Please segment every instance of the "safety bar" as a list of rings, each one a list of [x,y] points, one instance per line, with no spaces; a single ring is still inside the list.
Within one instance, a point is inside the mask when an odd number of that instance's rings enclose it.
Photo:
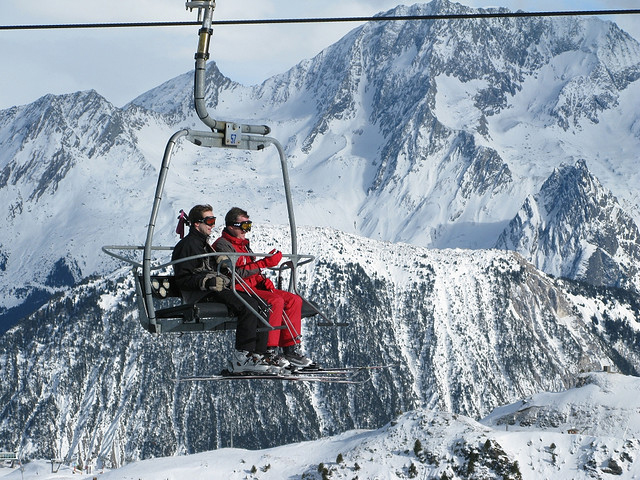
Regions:
[[[147,302],[145,297],[145,307],[149,321],[152,325],[156,326],[155,307],[153,301],[150,277],[152,271],[161,270],[173,265],[191,260],[208,257],[213,257],[226,256],[234,259],[247,255],[246,253],[228,252],[210,252],[182,258],[153,266],[149,265],[148,273],[149,271],[148,286],[145,282],[145,290],[146,296],[151,296],[151,301]],[[145,246],[129,246],[111,245],[102,247],[103,252],[113,257],[130,264],[136,269],[144,269],[144,265],[123,255],[117,254],[111,250],[145,250]],[[311,255],[289,254],[283,254],[283,258],[289,258],[290,260],[285,262],[291,270],[293,277],[297,267],[304,265],[312,261],[315,257]],[[236,297],[270,330],[275,329],[262,314],[257,311],[234,289],[231,289]],[[154,246],[149,250],[154,251],[171,251],[174,247],[162,246]],[[231,277],[236,278],[236,266],[235,261],[231,263]],[[319,314],[333,325],[334,323],[329,320],[311,304],[307,301],[311,305],[312,309]],[[271,253],[252,252],[251,255],[256,256],[267,256]],[[280,268],[268,268],[274,271],[283,270]],[[143,272],[143,281],[146,281],[145,277]],[[293,285],[295,291],[295,283]]]
[[[272,255],[272,253],[252,252],[250,254],[233,252],[210,252],[187,257],[157,265],[151,266],[150,271],[160,270],[172,265],[188,260],[213,256],[227,256],[235,258],[248,255],[252,256],[261,257]],[[289,258],[290,261],[285,262],[278,267],[271,267],[269,270],[277,271],[282,270],[288,270],[292,265],[293,269],[309,263],[315,259],[315,256],[307,254],[292,254],[282,253],[283,258]],[[142,264],[136,261],[112,251],[113,250],[125,250],[140,251],[145,249],[145,246],[106,245],[102,247],[102,251],[110,256],[130,264],[132,266],[141,268]],[[175,248],[171,246],[152,246],[150,251],[171,251]],[[292,264],[295,260],[295,265]]]

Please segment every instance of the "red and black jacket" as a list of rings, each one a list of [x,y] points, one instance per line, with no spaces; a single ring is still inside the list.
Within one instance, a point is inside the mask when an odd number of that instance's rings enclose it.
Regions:
[[[230,234],[225,228],[219,238],[211,245],[216,252],[226,252],[247,253],[247,255],[239,256],[236,262],[236,273],[252,288],[263,289],[265,278],[262,274],[262,270],[261,260],[256,260],[250,247],[249,239],[241,239]],[[243,291],[245,290],[242,285],[236,283],[236,289]]]

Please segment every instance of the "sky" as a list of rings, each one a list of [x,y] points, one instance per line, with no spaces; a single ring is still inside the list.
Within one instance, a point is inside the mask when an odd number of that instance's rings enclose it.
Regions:
[[[0,30],[0,109],[30,103],[47,93],[60,94],[93,89],[119,107],[163,82],[193,69],[199,26],[106,29]],[[210,48],[211,57],[225,76],[246,85],[258,84],[273,75],[287,70],[305,58],[311,58],[324,48],[334,43],[359,24],[350,22],[331,24],[229,26],[215,26]],[[91,2],[76,0],[52,0],[32,2],[21,0],[1,0],[0,5],[0,25],[15,25],[122,22],[197,21],[197,13],[186,10],[184,0],[110,0],[106,2]],[[213,20],[247,19],[370,16],[403,3],[408,5],[417,3],[388,0],[217,0]],[[638,8],[638,0],[460,0],[462,4],[473,7],[503,6],[512,10],[541,11]],[[636,38],[640,40],[640,14],[604,18],[615,22]]]

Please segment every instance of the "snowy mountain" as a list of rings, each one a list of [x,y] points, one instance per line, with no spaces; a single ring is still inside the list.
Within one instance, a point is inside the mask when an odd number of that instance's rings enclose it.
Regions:
[[[125,268],[106,279],[94,279],[58,297],[0,338],[0,370],[5,380],[0,385],[0,443],[30,458],[98,458],[112,466],[139,459],[205,451],[228,445],[232,434],[236,447],[263,448],[314,439],[356,428],[377,428],[396,417],[397,412],[426,408],[479,418],[502,406],[542,391],[557,391],[574,386],[576,374],[609,365],[627,374],[637,375],[640,370],[638,298],[629,293],[546,277],[514,252],[441,250],[375,241],[324,228],[302,229],[299,247],[317,256],[316,266],[300,273],[305,293],[336,320],[350,322],[349,327],[329,328],[305,322],[304,345],[310,355],[325,365],[393,365],[362,386],[265,382],[175,383],[177,377],[217,372],[225,366],[233,345],[231,333],[152,337],[138,325],[131,278]],[[283,242],[287,229],[256,227],[254,248],[265,250],[268,244]]]
[[[100,247],[111,239],[109,232],[118,232],[118,239],[126,243],[138,243],[147,220],[136,219],[137,227],[131,229],[131,210],[148,216],[148,198],[153,196],[156,169],[145,159],[146,143],[154,141],[139,139],[149,125],[158,126],[156,117],[148,112],[141,116],[135,107],[124,112],[114,107],[94,91],[58,96],[48,95],[33,104],[0,112],[0,142],[3,151],[0,163],[0,198],[5,210],[0,241],[0,289],[2,293],[2,312],[15,307],[19,318],[30,311],[21,312],[31,304],[39,305],[53,294],[77,283],[80,279],[115,268],[100,252]],[[0,333],[5,330],[0,321]]]
[[[529,196],[536,195],[558,166],[584,160],[592,175],[618,199],[620,210],[637,225],[640,219],[639,174],[635,164],[639,149],[640,45],[614,24],[593,18],[521,18],[475,21],[374,22],[358,28],[314,57],[256,86],[243,86],[225,77],[211,60],[207,73],[207,99],[210,113],[222,119],[270,125],[289,153],[298,224],[330,227],[380,240],[434,247],[492,248]],[[124,109],[117,109],[94,91],[44,97],[32,104],[0,111],[0,196],[5,223],[0,235],[1,313],[8,326],[68,284],[118,267],[98,251],[103,244],[136,244],[142,242],[164,144],[178,128],[203,128],[192,109],[192,73],[185,73],[134,100]],[[215,152],[179,144],[157,228],[159,243],[173,243],[172,227],[177,211],[200,201],[212,202],[218,212],[225,212],[236,199],[250,208],[256,221],[281,224],[286,213],[281,197],[281,178],[274,152],[255,154]],[[595,281],[638,288],[637,273],[612,254]],[[395,9],[388,14],[466,13],[472,9],[444,0]],[[576,240],[608,253],[608,247],[593,238]],[[536,258],[536,266],[552,265],[559,252],[549,251],[549,262]],[[566,270],[580,275],[587,269]]]
[[[544,271],[558,276],[580,279],[598,285],[614,285],[640,291],[638,268],[640,264],[640,234],[635,223],[621,208],[617,200],[589,171],[584,161],[578,161],[575,166],[562,165],[546,180],[541,189],[535,196],[529,196],[520,211],[501,235],[496,246],[500,248],[517,251]]]
[[[377,430],[353,430],[332,437],[262,450],[227,448],[191,455],[135,462],[114,470],[93,469],[104,480],[134,478],[154,480],[189,477],[195,480],[215,478],[236,479],[328,478],[337,479],[368,478],[444,478],[455,479],[478,478],[503,478],[518,479],[563,478],[580,479],[609,478],[632,479],[640,476],[640,466],[636,458],[640,455],[638,405],[640,382],[638,378],[612,374],[593,373],[580,375],[577,387],[565,391],[541,393],[517,403],[500,408],[479,422],[467,417],[435,410],[419,409],[401,415]],[[57,474],[51,474],[50,465],[40,461],[25,465],[25,473],[31,478],[70,480],[77,477],[69,467],[63,466]],[[3,477],[0,469],[0,477],[9,480],[21,478],[18,470]]]
[[[399,411],[415,411],[406,423],[437,408],[436,423],[455,420],[451,414],[480,419],[495,408],[543,392],[573,388],[577,374],[611,365],[630,376],[640,372],[638,273],[639,173],[635,162],[640,146],[640,45],[613,24],[589,17],[473,21],[377,22],[361,26],[316,56],[256,86],[243,86],[227,78],[210,61],[206,81],[209,112],[221,119],[270,126],[287,151],[302,252],[317,255],[316,267],[301,274],[302,290],[351,327],[332,330],[307,323],[304,342],[310,353],[328,365],[394,364],[359,390],[343,385],[175,384],[176,376],[219,371],[233,345],[228,334],[152,338],[138,326],[130,270],[100,252],[101,245],[143,243],[163,150],[171,134],[181,128],[204,129],[192,110],[192,73],[174,78],[118,109],[94,91],[44,97],[32,104],[0,111],[0,205],[4,206],[0,256],[0,447],[17,449],[30,458],[66,457],[95,458],[113,466],[139,459],[205,451],[228,445],[233,431],[236,447],[256,449],[315,439],[353,429],[375,429],[396,418]],[[238,205],[248,209],[254,222],[254,249],[289,248],[278,158],[275,152],[212,151],[185,143],[177,145],[156,225],[156,244],[174,245],[176,213],[198,202],[212,203],[217,216]],[[443,0],[395,9],[390,14],[466,13],[472,9]]]
[[[593,19],[572,18],[506,19],[497,21],[377,22],[361,26],[317,56],[249,90],[223,83],[212,66],[209,94],[211,108],[221,118],[251,119],[265,110],[299,171],[296,183],[311,185],[311,177],[325,180],[300,200],[302,211],[312,210],[316,224],[337,226],[343,230],[389,241],[403,241],[428,246],[491,247],[529,193],[535,193],[557,165],[582,158],[632,212],[636,222],[640,219],[636,189],[638,174],[633,166],[638,148],[636,81],[640,75],[640,45],[613,24]],[[424,5],[397,8],[388,14],[409,15],[470,12],[474,10],[451,2],[440,0]],[[132,101],[153,110],[172,88],[173,81]],[[193,114],[184,101],[172,101],[174,115],[193,119]],[[346,203],[344,193],[336,192],[336,185],[350,185]]]

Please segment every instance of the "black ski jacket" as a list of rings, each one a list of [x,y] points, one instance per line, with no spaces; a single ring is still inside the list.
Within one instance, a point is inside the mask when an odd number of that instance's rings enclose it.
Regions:
[[[176,284],[181,291],[184,301],[188,303],[193,303],[201,299],[211,291],[206,286],[206,280],[219,276],[216,269],[216,263],[213,257],[205,257],[185,261],[173,265]],[[172,254],[172,260],[175,260],[201,254],[214,252],[208,242],[208,237],[194,228],[191,228],[188,235],[178,242],[175,247]]]

